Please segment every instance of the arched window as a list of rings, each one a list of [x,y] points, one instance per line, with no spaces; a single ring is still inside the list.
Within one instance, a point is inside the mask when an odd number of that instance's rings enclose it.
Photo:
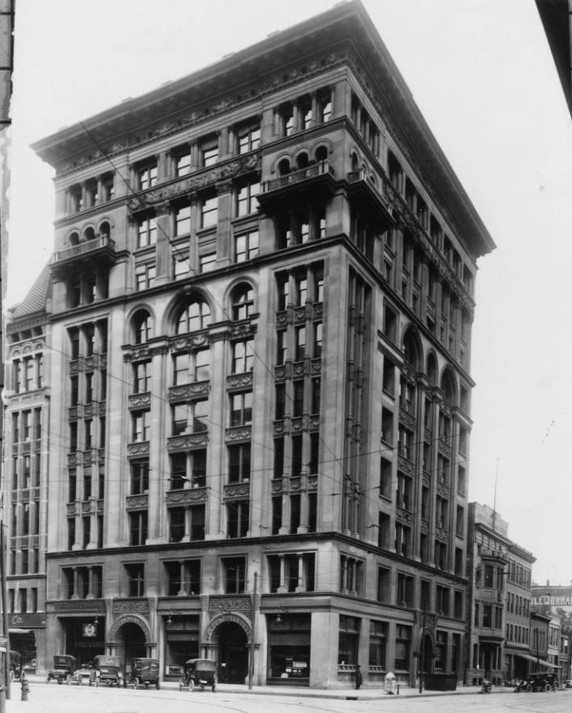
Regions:
[[[85,240],[90,241],[88,240],[93,240],[95,237],[95,232],[92,226],[85,228],[83,235]]]
[[[358,170],[359,168],[359,161],[356,153],[354,151],[351,156],[351,164],[352,172]]]
[[[297,167],[298,169],[302,169],[308,166],[309,160],[308,154],[306,152],[302,152],[296,157],[296,161]]]
[[[249,318],[252,314],[254,306],[254,290],[248,285],[243,284],[239,286],[233,291],[232,300],[232,317],[235,321]]]
[[[315,156],[315,160],[319,163],[321,163],[327,160],[328,156],[328,151],[326,147],[325,146],[321,146],[316,149]]]
[[[109,223],[108,221],[104,221],[100,224],[99,229],[99,231],[100,235],[104,236],[109,237],[111,232],[111,228]]]
[[[454,404],[456,403],[456,386],[454,378],[451,373],[448,369],[443,375],[442,379],[442,383],[441,387],[444,393],[445,398],[449,403]]]
[[[150,314],[145,310],[140,310],[134,315],[132,323],[133,325],[133,335],[135,344],[142,344],[147,342],[152,336],[152,324]]]
[[[73,231],[69,236],[68,241],[70,246],[75,246],[79,244],[79,235],[77,231]]]
[[[278,164],[278,172],[280,176],[283,176],[289,174],[291,170],[290,167],[290,162],[288,159],[284,158]]]
[[[179,312],[176,323],[176,334],[183,334],[206,328],[210,323],[211,312],[207,303],[200,300],[195,300],[188,304]]]

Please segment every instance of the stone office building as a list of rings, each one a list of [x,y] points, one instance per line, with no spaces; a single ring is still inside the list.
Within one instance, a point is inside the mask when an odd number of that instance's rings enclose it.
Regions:
[[[36,143],[35,151],[56,170],[55,252],[50,264],[52,287],[49,431],[52,435],[49,465],[46,630],[48,652],[66,651],[85,661],[97,653],[118,653],[126,667],[136,654],[158,657],[164,677],[176,676],[186,658],[205,655],[217,659],[219,680],[333,687],[348,684],[360,662],[366,685],[379,685],[388,670],[413,685],[421,648],[426,669],[462,673],[466,606],[465,568],[471,379],[469,371],[476,261],[495,246],[429,129],[361,2],[348,2],[173,83],[122,104]]]

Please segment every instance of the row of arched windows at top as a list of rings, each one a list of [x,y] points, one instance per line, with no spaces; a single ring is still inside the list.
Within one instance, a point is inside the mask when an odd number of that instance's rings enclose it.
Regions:
[[[179,304],[173,315],[171,322],[171,330],[174,335],[181,335],[209,328],[212,321],[212,312],[209,304],[202,296],[194,295],[184,302]],[[254,290],[249,284],[243,283],[236,286],[231,293],[229,307],[226,317],[234,321],[244,320],[254,316]],[[143,344],[154,336],[153,319],[150,313],[147,309],[142,308],[136,312],[132,319],[132,336],[135,344]]]
[[[325,162],[328,157],[328,149],[323,145],[315,148],[313,159],[307,151],[302,151],[297,154],[292,162],[290,158],[282,158],[278,163],[278,174],[281,176],[286,175],[292,172],[306,168],[313,163],[319,164]]]
[[[70,233],[68,237],[68,245],[72,247],[81,243],[82,242],[90,241],[102,236],[109,237],[111,233],[111,227],[109,221],[104,221],[99,224],[97,232],[93,226],[86,227],[80,235],[79,231],[75,230]]]
[[[425,372],[432,385],[439,386],[443,392],[445,400],[452,404],[457,404],[458,400],[457,396],[458,392],[457,383],[456,379],[451,370],[447,368],[442,372],[440,383],[439,382],[439,373],[437,359],[434,353],[430,352],[427,356],[426,365],[424,365],[421,344],[417,334],[414,329],[409,329],[404,335],[402,351],[405,363],[409,365],[415,372]],[[465,398],[461,387],[461,402]]]

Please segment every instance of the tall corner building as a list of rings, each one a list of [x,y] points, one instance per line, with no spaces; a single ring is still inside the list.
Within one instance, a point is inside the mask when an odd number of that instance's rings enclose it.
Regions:
[[[463,672],[467,581],[465,575],[471,379],[469,369],[476,261],[495,246],[437,143],[360,1],[343,4],[195,73],[54,134],[33,147],[56,171],[55,251],[51,263],[49,450],[45,614],[46,658],[63,651],[88,662],[97,653],[117,653],[127,669],[135,655],[158,657],[163,678],[177,678],[185,660],[199,656],[217,659],[219,681],[334,687],[351,684],[358,662],[366,685],[379,685],[391,670],[404,685],[415,685],[420,659],[427,671]]]

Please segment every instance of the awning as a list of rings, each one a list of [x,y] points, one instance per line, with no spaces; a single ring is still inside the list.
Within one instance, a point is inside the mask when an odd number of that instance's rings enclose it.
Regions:
[[[520,653],[516,653],[515,655],[532,662],[538,665],[543,666],[547,668],[557,669],[561,669],[561,666],[556,665],[551,663],[547,661],[528,654]]]

